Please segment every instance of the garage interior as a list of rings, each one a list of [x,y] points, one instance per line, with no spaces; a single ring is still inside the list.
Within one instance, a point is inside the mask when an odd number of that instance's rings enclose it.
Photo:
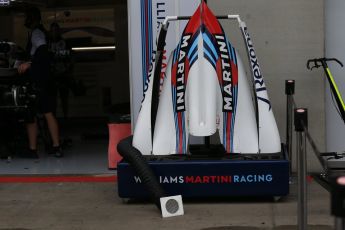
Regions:
[[[63,37],[68,45],[72,49],[71,60],[73,66],[69,76],[73,83],[68,90],[68,107],[63,112],[61,100],[58,94],[58,104],[56,114],[60,127],[60,134],[64,155],[62,159],[57,159],[45,151],[43,137],[39,135],[39,144],[38,149],[39,159],[27,159],[20,153],[26,148],[26,140],[25,125],[19,121],[15,124],[15,146],[9,150],[2,145],[0,174],[77,174],[112,173],[108,166],[108,145],[109,135],[108,124],[130,113],[129,95],[128,61],[127,6],[126,1],[97,0],[85,1],[58,1],[52,0],[22,1],[11,1],[10,7],[0,7],[0,41],[7,41],[15,43],[25,49],[28,31],[24,26],[24,10],[32,5],[41,8],[43,26],[48,30],[51,23],[56,22],[60,25]],[[96,49],[86,50],[77,50],[86,47],[96,47]]]

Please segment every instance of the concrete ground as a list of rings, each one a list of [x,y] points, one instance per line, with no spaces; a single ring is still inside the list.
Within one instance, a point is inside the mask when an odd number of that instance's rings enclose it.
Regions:
[[[276,229],[283,230],[297,229],[297,185],[292,183],[290,195],[277,202],[269,199],[235,199],[184,201],[185,216],[163,219],[159,211],[153,204],[141,202],[134,202],[126,203],[117,196],[117,188],[115,183],[27,183],[23,184],[3,183],[0,186],[0,230],[26,230],[37,229],[41,230],[54,229],[73,230],[104,229],[130,229],[153,230],[157,229],[188,230],[253,230],[257,229],[264,230]],[[333,229],[334,218],[330,215],[330,198],[329,193],[313,180],[308,185],[308,219],[309,229],[316,230],[328,230]]]

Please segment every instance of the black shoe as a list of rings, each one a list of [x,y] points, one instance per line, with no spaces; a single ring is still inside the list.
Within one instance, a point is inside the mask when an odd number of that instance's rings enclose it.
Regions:
[[[39,159],[39,157],[37,153],[37,150],[35,149],[28,149],[24,156],[25,158],[38,159]]]
[[[55,157],[59,158],[63,157],[63,153],[61,147],[59,146],[54,146],[53,148],[53,152],[55,156]]]

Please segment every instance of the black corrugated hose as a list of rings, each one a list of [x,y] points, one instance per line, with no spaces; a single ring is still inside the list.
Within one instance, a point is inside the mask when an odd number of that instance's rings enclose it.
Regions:
[[[165,193],[158,181],[152,170],[139,150],[138,150],[132,146],[132,142],[133,136],[131,136],[119,141],[121,142],[117,145],[117,149],[119,153],[130,165],[135,171],[141,179],[143,183],[146,187],[149,193],[151,198],[158,208],[160,209],[160,198],[165,197]]]

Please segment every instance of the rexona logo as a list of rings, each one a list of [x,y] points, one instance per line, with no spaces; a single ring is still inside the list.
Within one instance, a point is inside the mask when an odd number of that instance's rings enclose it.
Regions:
[[[251,67],[254,78],[255,85],[255,89],[258,95],[260,94],[260,96],[257,96],[257,99],[260,100],[265,103],[269,106],[269,110],[271,110],[271,104],[267,96],[267,91],[260,68],[256,54],[254,48],[253,43],[248,32],[247,27],[245,27],[241,26],[242,32],[244,34],[247,47],[248,54],[250,59]]]
[[[269,183],[273,181],[273,174],[256,174],[238,175],[219,175],[215,176],[211,175],[195,176],[158,176],[159,183],[164,184],[218,184],[241,183]],[[138,176],[134,176],[135,183],[142,183],[142,179]]]

